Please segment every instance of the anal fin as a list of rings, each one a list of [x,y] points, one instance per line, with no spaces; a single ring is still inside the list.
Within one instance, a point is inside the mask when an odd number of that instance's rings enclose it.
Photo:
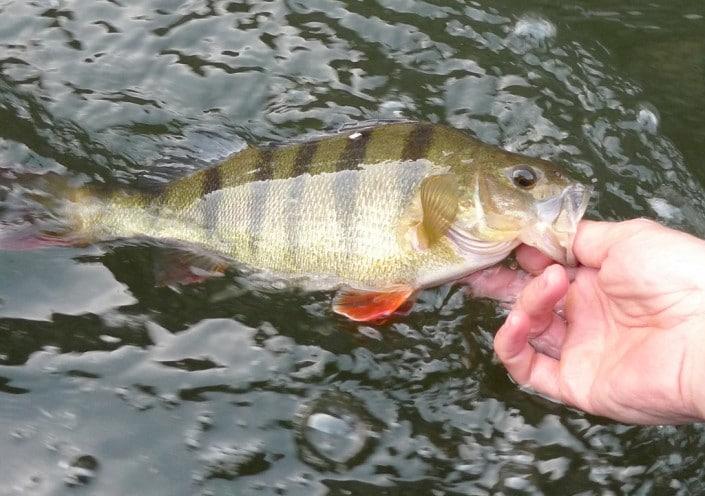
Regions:
[[[333,301],[333,310],[337,313],[345,316],[354,321],[373,321],[383,319],[395,313],[401,308],[408,306],[408,301],[415,294],[415,289],[408,286],[400,286],[380,291],[367,291],[348,288],[339,290]]]

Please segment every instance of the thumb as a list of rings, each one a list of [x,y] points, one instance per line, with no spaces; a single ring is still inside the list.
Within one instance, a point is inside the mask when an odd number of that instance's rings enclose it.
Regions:
[[[623,241],[645,230],[662,229],[659,223],[645,219],[635,219],[621,222],[592,221],[584,220],[579,223],[573,245],[573,251],[579,263],[592,268],[599,268],[607,257],[611,248]]]

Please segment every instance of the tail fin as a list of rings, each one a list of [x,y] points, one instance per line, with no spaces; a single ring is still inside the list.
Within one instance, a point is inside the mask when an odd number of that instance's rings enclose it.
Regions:
[[[76,244],[73,240],[58,233],[53,233],[43,230],[40,226],[33,224],[23,224],[9,227],[3,226],[0,222],[0,250],[13,251],[18,251],[33,250],[45,247],[54,246],[73,246]]]
[[[80,178],[66,176],[53,172],[39,174],[20,172],[5,168],[0,168],[0,250],[29,250],[49,246],[69,246],[77,244],[67,236],[71,231],[66,225],[66,219],[61,219],[67,201],[75,200],[82,190],[81,185],[85,182]]]

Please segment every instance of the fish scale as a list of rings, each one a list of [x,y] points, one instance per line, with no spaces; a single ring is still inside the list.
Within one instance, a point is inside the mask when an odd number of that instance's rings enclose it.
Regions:
[[[199,211],[217,211],[217,240],[205,241],[205,247],[231,246],[230,255],[241,262],[283,274],[298,273],[320,274],[325,266],[327,276],[370,286],[397,283],[407,275],[410,267],[408,254],[397,236],[398,220],[414,194],[421,180],[430,170],[430,164],[420,161],[413,165],[394,162],[363,170],[301,176],[284,180],[261,181],[213,192],[184,213],[186,219],[199,218]],[[243,204],[258,207],[245,209],[243,216],[237,214]],[[378,195],[379,188],[396,194]],[[213,230],[214,226],[204,225],[204,230]],[[292,251],[300,255],[292,258]]]

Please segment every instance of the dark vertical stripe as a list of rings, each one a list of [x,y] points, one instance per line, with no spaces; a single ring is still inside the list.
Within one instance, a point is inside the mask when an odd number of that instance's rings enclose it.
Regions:
[[[354,169],[364,160],[365,152],[372,135],[373,129],[365,129],[367,130],[356,131],[350,134],[346,139],[348,140],[341,156],[336,165],[336,170],[338,171]],[[357,136],[354,138],[349,136]]]
[[[207,195],[212,192],[221,189],[221,175],[219,167],[215,166],[209,168],[205,170],[204,175],[202,187],[202,194],[203,196]]]
[[[430,145],[433,133],[433,125],[426,123],[420,123],[415,125],[407,139],[402,154],[402,161],[417,160],[425,157]]]
[[[307,172],[318,148],[319,142],[308,142],[300,145],[294,162],[293,169],[291,177],[297,177]]]
[[[286,223],[287,239],[287,248],[288,258],[291,264],[294,269],[299,268],[298,260],[298,256],[300,252],[299,245],[299,227],[301,219],[301,212],[302,200],[308,178],[302,177],[297,177],[289,181],[288,190],[289,207],[287,211]]]
[[[339,235],[343,236],[345,241],[344,254],[352,253],[353,248],[352,243],[356,237],[353,231],[355,227],[354,221],[356,217],[354,210],[360,185],[361,171],[341,171],[336,173],[333,181],[332,190],[335,201],[335,207],[336,222],[339,227]]]
[[[274,175],[273,150],[269,149],[265,149],[260,151],[258,166],[255,172],[255,180],[260,181],[264,181],[272,179]]]

